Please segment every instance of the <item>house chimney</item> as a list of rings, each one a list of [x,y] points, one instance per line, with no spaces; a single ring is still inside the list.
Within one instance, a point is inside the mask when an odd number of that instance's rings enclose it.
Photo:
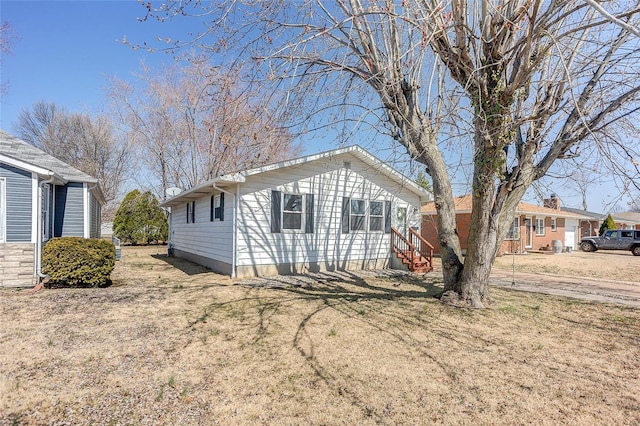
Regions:
[[[561,204],[559,198],[555,195],[557,194],[551,194],[549,199],[544,199],[544,207],[549,208],[556,210],[560,210],[560,208]]]

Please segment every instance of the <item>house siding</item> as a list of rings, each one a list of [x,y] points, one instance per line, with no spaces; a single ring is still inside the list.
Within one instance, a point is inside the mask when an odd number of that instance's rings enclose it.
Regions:
[[[56,187],[55,196],[55,204],[54,237],[65,237],[69,236],[84,237],[84,191],[82,183],[70,183],[64,186],[60,186]]]
[[[418,196],[380,174],[378,170],[350,157],[351,169],[344,168],[343,159],[339,158],[326,159],[285,169],[266,172],[256,176],[249,176],[241,188],[238,219],[237,263],[239,276],[324,270],[377,268],[388,266],[390,257],[390,235],[383,232],[353,231],[345,234],[341,232],[342,197],[366,200],[368,209],[368,201],[392,201],[392,226],[398,227],[397,207],[407,208],[407,226],[420,227]],[[314,233],[306,233],[302,230],[271,233],[271,190],[294,194],[314,194]],[[276,265],[270,269],[267,265]]]
[[[90,194],[90,238],[101,238],[101,206],[96,197],[92,194]]]
[[[32,242],[32,198],[33,178],[30,172],[5,164],[0,164],[0,177],[6,178],[6,242]]]
[[[171,234],[170,239],[172,247],[176,256],[184,258],[206,266],[214,271],[227,274],[231,273],[232,258],[233,224],[233,210],[235,202],[234,197],[225,193],[224,214],[224,221],[210,221],[210,195],[203,196],[195,200],[195,223],[186,223],[186,203],[173,208],[170,217],[170,224]]]

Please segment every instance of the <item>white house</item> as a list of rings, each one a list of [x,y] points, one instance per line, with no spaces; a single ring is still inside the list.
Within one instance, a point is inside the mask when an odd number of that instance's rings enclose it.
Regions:
[[[351,146],[218,177],[167,200],[161,206],[170,208],[170,249],[174,255],[206,266],[214,271],[238,277],[321,271],[383,268],[390,266],[392,227],[403,234],[410,234],[411,228],[418,231],[421,224],[420,205],[430,200],[430,194],[410,180],[358,146]]]

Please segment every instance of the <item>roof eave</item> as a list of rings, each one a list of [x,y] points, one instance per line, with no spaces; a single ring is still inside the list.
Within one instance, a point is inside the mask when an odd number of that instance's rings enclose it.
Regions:
[[[212,193],[219,187],[223,187],[226,185],[234,185],[246,182],[246,180],[244,175],[240,173],[235,173],[233,174],[220,176],[188,190],[184,191],[160,204],[161,207],[174,207],[183,203],[191,201],[201,197],[201,196]]]

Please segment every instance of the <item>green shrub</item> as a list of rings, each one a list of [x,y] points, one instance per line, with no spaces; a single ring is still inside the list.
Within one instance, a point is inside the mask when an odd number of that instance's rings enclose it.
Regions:
[[[604,221],[602,223],[599,229],[599,235],[602,236],[607,230],[612,229],[616,229],[616,225],[614,220],[611,215],[612,214],[608,214]]]
[[[42,272],[51,277],[50,284],[62,284],[78,286],[99,286],[107,284],[115,264],[115,247],[111,242],[100,239],[87,239],[76,237],[64,237],[49,240],[44,247],[42,255]]]

